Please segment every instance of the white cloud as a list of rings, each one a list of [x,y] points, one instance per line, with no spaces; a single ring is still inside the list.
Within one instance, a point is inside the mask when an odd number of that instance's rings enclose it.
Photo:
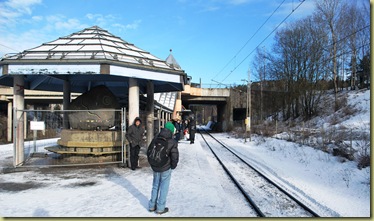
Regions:
[[[90,20],[95,22],[95,25],[102,27],[108,26],[108,24],[110,24],[114,23],[117,18],[116,16],[110,14],[106,15],[98,14],[94,14],[88,13],[90,14],[86,14],[86,17]]]
[[[141,23],[142,20],[136,20],[131,23],[129,24],[123,24],[117,23],[110,25],[113,27],[118,28],[119,31],[134,30],[138,28],[140,23]]]
[[[0,45],[0,56],[1,58],[4,54],[11,53],[15,53],[19,52],[36,47],[40,45],[44,42],[50,41],[53,40],[48,38],[51,37],[45,34],[39,30],[32,29],[32,30],[27,31],[22,33],[12,34],[13,33],[4,34],[0,35],[0,42],[4,45]],[[2,46],[5,45],[6,47]]]
[[[117,21],[120,20],[120,17],[110,14],[105,15],[101,14],[95,14],[87,13],[85,17],[92,21],[97,25],[103,28],[109,27],[113,27],[118,28],[119,31],[133,30],[137,29],[142,21],[143,20],[137,19],[139,20],[135,20],[131,23],[127,24],[122,24]]]
[[[126,29],[137,29],[142,20],[137,20],[133,21],[131,24],[127,24],[126,26]]]
[[[37,22],[38,21],[42,21],[43,20],[43,16],[32,16],[32,20]]]
[[[36,5],[34,4],[39,4],[43,1],[39,0],[9,0],[5,2],[4,5],[9,7],[10,8],[14,9],[23,14],[30,14],[32,13],[31,6]]]
[[[60,29],[70,30],[73,29],[82,29],[86,27],[86,25],[81,24],[79,20],[77,19],[66,19],[68,20],[57,21],[55,24],[55,28],[59,30]]]
[[[15,25],[18,21],[21,16],[26,15],[31,15],[32,13],[32,7],[35,5],[41,4],[42,0],[9,0],[4,2],[0,2],[0,26],[6,27],[4,26],[10,27]]]

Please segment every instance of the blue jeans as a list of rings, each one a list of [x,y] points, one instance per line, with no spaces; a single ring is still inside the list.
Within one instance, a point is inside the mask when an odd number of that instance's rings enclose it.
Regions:
[[[149,210],[157,208],[156,212],[160,212],[164,211],[166,203],[166,198],[168,193],[171,176],[171,169],[168,170],[163,172],[153,172],[153,185],[151,194],[151,198],[149,202]]]

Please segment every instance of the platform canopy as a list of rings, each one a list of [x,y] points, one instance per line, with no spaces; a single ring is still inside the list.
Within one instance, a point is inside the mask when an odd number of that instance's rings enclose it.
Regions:
[[[71,86],[71,92],[84,93],[94,86],[105,85],[119,98],[124,98],[128,96],[128,82],[129,78],[134,78],[138,79],[140,93],[146,93],[146,85],[148,80],[154,81],[154,93],[161,92],[182,91],[186,82],[186,73],[181,69],[179,65],[173,65],[129,43],[101,28],[97,26],[94,26],[61,38],[45,43],[37,47],[15,54],[8,54],[1,58],[0,63],[0,70],[2,74],[0,77],[0,85],[13,87],[13,75],[25,75],[25,89],[35,90],[58,91],[63,91],[63,81],[69,81]]]

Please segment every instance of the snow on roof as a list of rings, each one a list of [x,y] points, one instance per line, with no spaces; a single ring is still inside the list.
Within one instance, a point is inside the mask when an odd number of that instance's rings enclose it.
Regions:
[[[25,61],[40,60],[57,61],[96,60],[109,60],[151,67],[173,70],[181,70],[180,66],[174,64],[177,64],[174,58],[172,63],[162,60],[153,55],[148,52],[141,49],[132,44],[127,42],[120,38],[97,26],[94,26],[57,39],[53,41],[45,43],[37,47],[12,55],[5,55],[1,60]]]

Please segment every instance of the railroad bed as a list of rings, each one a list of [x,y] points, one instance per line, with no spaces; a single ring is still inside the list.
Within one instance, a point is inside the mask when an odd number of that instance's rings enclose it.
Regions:
[[[227,146],[218,140],[211,134],[206,131],[199,131],[205,143],[210,149],[225,171],[233,182],[240,190],[243,195],[247,200],[252,210],[256,211],[259,217],[318,217],[320,216],[302,202],[281,187],[252,166],[245,160],[233,151],[233,148]]]

